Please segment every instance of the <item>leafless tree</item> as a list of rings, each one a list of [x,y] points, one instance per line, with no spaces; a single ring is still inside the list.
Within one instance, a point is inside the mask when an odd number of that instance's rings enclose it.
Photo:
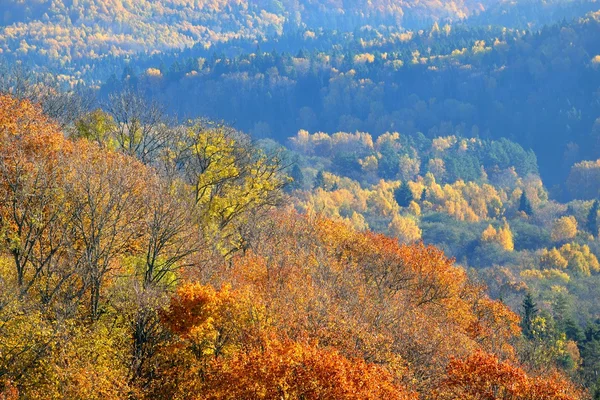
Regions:
[[[113,118],[116,125],[114,136],[121,150],[125,153],[137,158],[146,164],[150,164],[158,157],[159,153],[167,144],[169,132],[168,126],[165,122],[166,118],[161,106],[156,101],[148,101],[139,93],[131,89],[127,89],[122,92],[110,95],[106,109]]]

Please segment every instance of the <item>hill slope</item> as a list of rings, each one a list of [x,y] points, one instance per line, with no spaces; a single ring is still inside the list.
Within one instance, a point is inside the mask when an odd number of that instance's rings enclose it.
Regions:
[[[123,55],[143,51],[157,51],[194,45],[199,42],[207,46],[213,43],[226,41],[235,37],[252,37],[280,34],[286,24],[333,28],[351,30],[366,23],[407,24],[429,23],[441,19],[455,20],[464,18],[485,8],[481,2],[470,0],[458,0],[443,2],[429,0],[424,2],[384,0],[373,1],[307,0],[264,0],[249,2],[237,0],[171,0],[149,1],[107,0],[38,0],[32,1],[8,0],[3,2],[3,12],[0,16],[0,24],[5,25],[0,31],[0,51],[5,54],[55,60],[63,63],[84,57],[93,58],[108,55]]]

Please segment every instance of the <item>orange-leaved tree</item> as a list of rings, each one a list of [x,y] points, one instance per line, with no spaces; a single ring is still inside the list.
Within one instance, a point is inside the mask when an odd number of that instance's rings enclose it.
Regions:
[[[64,138],[57,125],[43,115],[40,107],[36,106],[25,100],[21,101],[5,95],[0,97],[0,234],[3,245],[13,258],[18,286],[24,295],[41,279],[45,279],[48,289],[41,295],[47,303],[55,292],[57,283],[62,284],[66,278],[58,273],[56,260],[66,249],[67,234],[64,228],[65,211],[69,208],[62,185],[66,174],[64,159],[71,151],[72,147]]]
[[[384,367],[393,374],[395,379],[409,387],[424,394],[429,393],[446,374],[446,367],[452,356],[466,357],[477,349],[484,349],[506,358],[514,357],[512,339],[519,335],[518,317],[502,304],[489,299],[481,286],[471,283],[463,269],[458,267],[438,249],[421,244],[401,245],[397,240],[373,233],[356,231],[345,224],[317,216],[303,216],[291,211],[271,212],[248,242],[248,250],[216,270],[208,279],[216,287],[229,283],[235,292],[244,293],[254,307],[254,326],[268,327],[267,331],[279,340],[291,340],[297,343],[317,343],[322,348],[335,351],[349,359],[361,359]]]
[[[296,399],[316,400],[321,399],[345,399],[366,400],[373,399],[406,400],[418,398],[415,394],[410,393],[394,382],[394,377],[386,368],[368,363],[361,359],[348,359],[334,350],[321,349],[309,344],[290,341],[283,342],[274,341],[266,343],[262,348],[255,348],[248,352],[239,352],[231,358],[214,362],[206,380],[206,391],[199,394],[198,399],[214,400],[237,399],[263,399],[267,400]]]
[[[529,376],[523,369],[506,361],[500,361],[496,355],[482,351],[477,351],[465,359],[453,359],[449,364],[447,370],[447,376],[438,390],[434,394],[435,399],[498,400],[574,400],[583,398],[583,394],[579,391],[566,379],[557,374],[546,377]]]
[[[154,398],[234,399],[409,399],[416,397],[397,384],[392,373],[384,367],[371,364],[360,358],[347,358],[334,349],[323,348],[316,343],[277,338],[277,332],[260,317],[266,311],[259,309],[243,291],[224,288],[216,290],[210,286],[197,284],[183,284],[172,299],[169,309],[163,314],[163,321],[177,337],[172,345],[164,350],[161,367],[158,371],[162,383],[149,394]]]

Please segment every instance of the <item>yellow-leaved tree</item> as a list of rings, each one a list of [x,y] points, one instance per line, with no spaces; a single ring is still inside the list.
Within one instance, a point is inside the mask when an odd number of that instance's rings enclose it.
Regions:
[[[578,228],[576,219],[572,216],[564,216],[554,221],[553,226],[552,224],[551,239],[555,242],[563,242],[573,238],[576,236]]]
[[[202,122],[193,122],[180,135],[176,148],[171,150],[169,162],[175,167],[171,169],[179,170],[190,190],[197,206],[199,221],[204,230],[206,236],[213,238],[220,252],[227,256],[244,247],[244,224],[250,215],[256,214],[278,204],[281,197],[281,189],[288,182],[282,173],[283,165],[280,157],[276,154],[269,154],[253,145],[248,137],[222,125],[209,124]]]
[[[484,242],[495,243],[501,246],[504,250],[509,251],[514,251],[514,245],[513,236],[509,224],[505,220],[503,226],[498,229],[494,228],[491,224],[482,232],[481,239]]]
[[[415,218],[410,216],[405,216],[397,214],[393,216],[392,220],[388,226],[388,231],[390,236],[398,238],[401,243],[412,243],[418,241],[421,237],[421,230],[419,227]]]

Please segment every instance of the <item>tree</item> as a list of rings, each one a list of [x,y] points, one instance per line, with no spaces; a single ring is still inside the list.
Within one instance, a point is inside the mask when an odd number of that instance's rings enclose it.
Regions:
[[[380,150],[381,156],[378,162],[378,171],[380,176],[385,179],[396,179],[400,169],[400,157],[392,147],[391,145],[386,143]]]
[[[199,217],[199,221],[206,236],[216,238],[212,241],[222,254],[229,256],[244,247],[244,239],[241,234],[242,228],[250,215],[262,212],[280,203],[282,190],[286,182],[283,172],[285,167],[278,152],[269,153],[257,147],[251,142],[249,137],[223,125],[208,123],[204,121],[193,121],[186,128],[176,147],[172,152],[177,154],[168,161],[174,165],[171,170],[181,170],[179,177],[190,187]]]
[[[421,238],[421,230],[418,225],[414,218],[398,215],[394,215],[391,222],[388,226],[388,231],[390,236],[398,238],[401,243],[411,243],[415,242]]]
[[[551,239],[555,242],[563,242],[567,240],[571,239],[575,237],[577,233],[577,220],[572,216],[563,216],[555,221],[553,224],[551,234]]]
[[[514,251],[514,244],[512,232],[509,225],[505,219],[503,226],[498,230],[497,235],[497,240],[500,245],[507,251]]]
[[[173,279],[176,271],[188,265],[187,258],[199,250],[203,243],[200,230],[193,224],[193,204],[187,192],[181,186],[179,182],[169,182],[157,176],[149,174],[147,178],[147,191],[144,201],[144,208],[147,212],[143,222],[145,234],[141,239],[143,243],[140,247],[145,251],[141,254],[144,260],[143,277],[143,284],[145,288],[162,284],[170,285],[169,278]]]
[[[595,255],[591,251],[588,245],[582,245],[575,243],[568,243],[562,246],[561,246],[559,250],[561,254],[568,262],[568,269],[578,275],[583,276],[590,276],[592,272],[600,272],[600,264]]]
[[[394,198],[400,207],[408,207],[414,199],[412,191],[406,183],[399,186],[394,192]]]
[[[481,240],[484,242],[492,242],[496,240],[497,235],[498,231],[494,228],[492,224],[489,224],[487,228],[482,232],[481,236]]]
[[[533,209],[531,203],[526,194],[525,191],[523,191],[520,198],[519,205],[519,210],[529,216],[533,215]]]
[[[94,330],[84,326],[75,326],[68,329],[64,329],[53,337],[55,344],[45,356],[40,368],[31,371],[25,381],[36,382],[32,385],[25,384],[21,385],[28,390],[23,394],[30,398],[71,398],[97,400],[116,400],[125,398],[134,388],[129,379],[127,365],[119,356],[120,351],[119,346],[127,336],[127,331],[120,325],[105,326],[102,320]],[[106,329],[112,329],[111,334],[106,334]]]
[[[62,262],[70,246],[71,233],[68,227],[69,219],[68,214],[71,208],[65,187],[65,183],[69,178],[68,162],[73,150],[71,143],[65,140],[57,125],[46,118],[40,108],[25,100],[17,100],[9,96],[0,96],[0,228],[3,246],[12,256],[20,289],[23,295],[36,286],[44,302],[49,302],[73,276],[72,264]],[[42,280],[45,285],[36,285]]]
[[[585,380],[595,386],[595,395],[600,391],[600,387],[598,387],[598,376],[600,373],[600,341],[594,333],[595,330],[593,326],[588,326],[585,332],[585,340],[580,343],[581,349],[581,353],[583,361],[581,366],[582,370],[582,374]]]
[[[47,356],[52,347],[55,331],[52,327],[50,322],[44,319],[42,313],[30,304],[26,300],[19,292],[17,284],[9,279],[10,274],[3,270],[0,279],[3,289],[0,293],[0,301],[2,305],[0,309],[0,354],[0,400],[5,389],[10,394],[12,385],[10,381],[18,384],[42,363],[47,360]],[[5,388],[5,381],[9,381]]]
[[[67,184],[68,197],[73,209],[69,217],[72,222],[72,231],[77,241],[72,245],[74,250],[72,262],[77,266],[82,279],[84,289],[89,295],[89,314],[92,319],[98,318],[100,311],[99,307],[105,278],[119,265],[115,262],[118,258],[137,246],[142,235],[143,219],[147,212],[144,201],[146,185],[149,179],[148,170],[138,161],[129,156],[114,152],[105,152],[93,144],[78,142],[77,155],[71,161],[70,168],[77,178]]]
[[[116,147],[111,145],[112,138],[111,135],[115,132],[117,128],[113,119],[111,116],[100,109],[97,109],[85,115],[75,122],[75,132],[73,136],[76,138],[84,138],[90,141],[98,143],[99,145],[111,148]]]
[[[509,251],[514,251],[514,245],[512,233],[507,221],[505,221],[503,226],[496,230],[490,223],[488,226],[482,233],[481,238],[482,242],[496,243],[500,245],[504,250]]]
[[[319,170],[314,180],[313,188],[315,189],[317,188],[321,188],[325,189],[325,182],[324,175],[322,170]]]
[[[543,249],[540,258],[540,267],[546,269],[563,269],[567,268],[568,264],[568,260],[563,257],[559,250],[552,248],[551,250]]]
[[[359,359],[349,359],[332,350],[320,348],[302,343],[276,341],[264,344],[264,348],[236,354],[232,359],[219,360],[207,374],[206,388],[198,399],[262,399],[266,400],[291,399],[305,399],[309,400],[326,399],[379,399],[402,400],[416,399],[416,395],[412,394],[394,382],[392,374],[383,367],[369,364]]]
[[[586,227],[588,230],[594,237],[598,235],[598,212],[600,208],[600,202],[596,199],[593,203],[587,217]]]
[[[566,183],[570,193],[573,197],[581,199],[592,199],[597,198],[600,193],[600,159],[593,161],[583,161],[573,165]]]
[[[101,122],[100,129],[112,129],[110,138],[115,141],[119,149],[126,154],[136,157],[146,164],[153,162],[161,150],[166,146],[169,134],[164,123],[163,109],[155,102],[148,102],[141,94],[128,89],[120,93],[110,95],[108,109],[113,121],[104,122],[98,119],[99,115],[93,114],[89,131],[92,135],[97,136],[98,123]]]
[[[291,184],[289,185],[291,189],[301,189],[304,185],[304,175],[302,172],[301,168],[296,164],[294,164],[290,173],[290,176],[293,180]]]
[[[17,388],[13,385],[11,381],[3,380],[5,381],[0,382],[0,397],[4,400],[18,400],[19,396],[19,392]]]
[[[555,373],[547,377],[529,377],[524,370],[506,361],[501,361],[494,355],[479,350],[464,359],[453,359],[448,365],[447,372],[448,376],[444,379],[440,388],[435,391],[434,399],[447,399],[514,400],[575,400],[583,398],[583,394],[564,378]]]
[[[532,296],[530,292],[527,292],[522,304],[522,321],[521,323],[524,336],[530,339],[534,338],[532,329],[533,327],[533,322],[538,313],[537,305],[534,301]]]

